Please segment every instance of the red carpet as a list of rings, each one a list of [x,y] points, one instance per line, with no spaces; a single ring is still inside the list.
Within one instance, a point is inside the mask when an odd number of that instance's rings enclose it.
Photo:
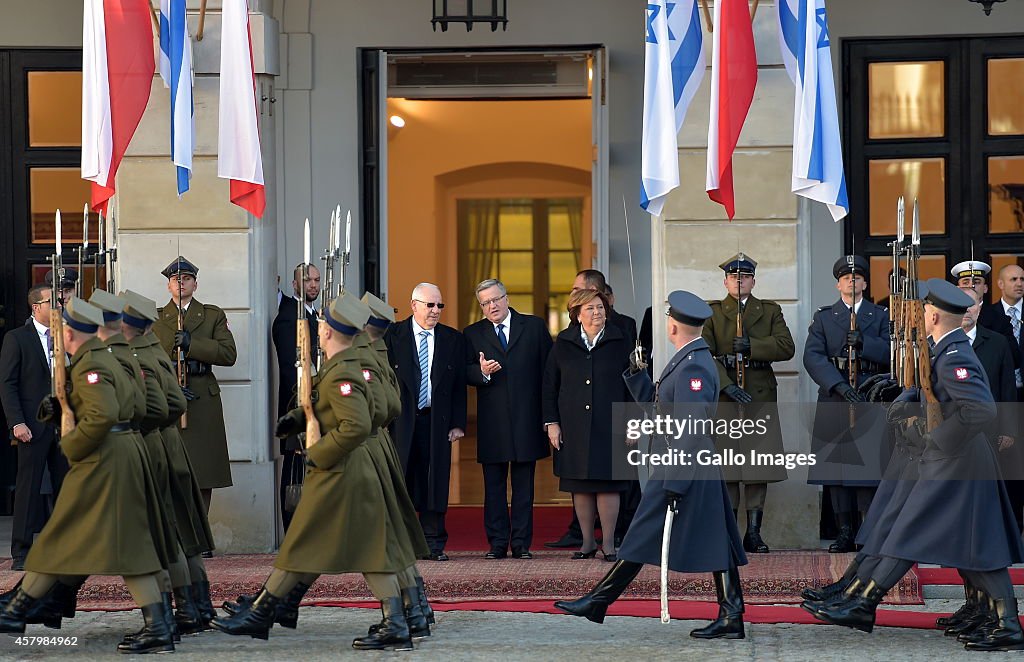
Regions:
[[[962,585],[963,581],[956,569],[950,568],[914,568],[919,577],[922,585]],[[1024,585],[1024,568],[1010,568],[1009,572],[1012,581],[1014,585]]]
[[[499,602],[477,601],[453,603],[432,603],[435,611],[489,611],[531,613],[564,614],[549,601],[503,601]],[[743,619],[747,623],[773,624],[780,623],[830,625],[816,619],[798,606],[746,605]],[[876,624],[880,626],[922,629],[935,629],[935,619],[950,612],[930,612],[882,609],[878,610]],[[706,602],[672,601],[670,605],[670,616],[677,620],[711,620],[717,616],[717,604]],[[655,600],[628,600],[622,599],[613,604],[608,611],[608,616],[626,616],[660,618],[660,602]],[[324,602],[318,606],[345,607],[366,607],[366,602]]]

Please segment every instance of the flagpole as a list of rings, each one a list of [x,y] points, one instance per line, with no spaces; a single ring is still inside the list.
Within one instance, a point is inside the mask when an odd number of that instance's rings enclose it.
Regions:
[[[759,3],[760,0],[753,0],[753,4],[751,10],[751,22],[753,23],[754,19],[756,15]]]
[[[196,38],[196,41],[202,41],[204,34],[205,20],[207,5],[207,0],[201,0]]]
[[[713,21],[709,7],[710,0],[699,0],[703,9],[707,31],[710,33],[713,33]]]

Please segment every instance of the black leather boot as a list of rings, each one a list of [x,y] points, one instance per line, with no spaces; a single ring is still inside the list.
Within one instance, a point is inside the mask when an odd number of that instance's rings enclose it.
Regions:
[[[958,634],[956,638],[961,643],[965,643],[979,641],[985,638],[989,632],[998,626],[998,618],[994,599],[985,596],[985,608],[979,611],[978,615],[971,621],[969,626]]]
[[[836,593],[825,599],[820,601],[816,601],[806,600],[801,604],[801,608],[817,617],[819,611],[826,607],[833,607],[854,600],[858,594],[862,592],[865,585],[860,578],[855,576],[843,591]]]
[[[987,623],[993,623],[995,619],[988,596],[983,592],[979,590],[976,595],[975,607],[971,614],[963,619],[957,624],[947,627],[944,632],[945,636],[957,637],[958,639],[962,636],[968,635]]]
[[[192,583],[193,594],[195,598],[197,607],[203,620],[204,624],[208,626],[210,621],[217,616],[216,611],[212,604],[210,593],[210,586],[209,581],[197,581]]]
[[[555,607],[569,614],[586,618],[594,623],[603,623],[607,607],[615,601],[638,574],[642,568],[642,564],[624,560],[617,560],[607,574],[591,590],[588,594],[574,601],[558,601],[554,603]]]
[[[748,553],[770,553],[769,548],[761,537],[760,532],[763,516],[763,510],[757,509],[752,509],[747,511],[747,530],[743,540],[744,551]]]
[[[211,627],[225,633],[235,635],[246,635],[264,640],[268,639],[270,630],[274,624],[277,607],[280,603],[281,599],[273,595],[264,586],[249,607],[225,618],[218,617],[211,621]]]
[[[832,624],[854,628],[866,632],[871,632],[874,625],[877,606],[882,600],[887,591],[878,586],[874,581],[870,579],[864,587],[862,592],[855,594],[854,599],[826,605],[812,613],[817,617]]]
[[[278,605],[275,617],[275,622],[290,629],[297,629],[298,609],[302,599],[311,587],[300,581]],[[240,596],[234,601],[225,601],[221,607],[231,615],[250,608],[252,603],[256,596],[249,594]]]
[[[0,613],[0,633],[24,633],[29,613],[40,600],[30,596],[19,586]]]
[[[423,610],[419,594],[420,589],[415,586],[401,590],[404,611],[411,637],[415,640],[431,636],[430,627]],[[369,627],[368,634],[372,635],[386,625],[386,618],[380,622]]]
[[[828,551],[831,553],[845,553],[854,551],[855,544],[851,513],[839,513],[836,515],[839,525],[839,534],[833,543],[829,546]]]
[[[404,615],[403,599],[399,597],[391,597],[381,602],[381,608],[383,619],[381,626],[374,633],[353,640],[352,647],[358,650],[393,650],[400,651],[413,649],[413,644],[408,624]]]
[[[176,607],[174,617],[179,635],[193,635],[208,628],[196,603],[191,584],[173,589],[174,602]]]
[[[691,637],[702,639],[724,638],[729,639],[745,639],[745,634],[742,616],[744,609],[740,579],[738,569],[734,567],[726,571],[718,571],[713,573],[719,607],[718,618],[704,628],[695,629],[689,633]]]
[[[138,654],[157,652],[171,652],[175,650],[172,633],[168,625],[168,608],[162,601],[141,607],[145,625],[140,632],[127,636],[117,646],[118,652]]]
[[[985,636],[977,641],[967,642],[965,646],[966,650],[987,651],[1001,651],[1020,650],[1024,649],[1024,638],[1018,614],[1018,607],[1016,598],[993,600],[997,619],[995,627],[987,630]]]
[[[856,573],[859,567],[860,563],[855,557],[848,567],[843,576],[838,581],[820,588],[808,587],[802,590],[801,595],[806,601],[822,602],[826,601],[842,593],[856,577]]]
[[[22,577],[10,590],[0,595],[0,610],[4,609],[11,599],[15,596],[22,585],[23,579]]]
[[[297,629],[298,610],[301,601],[310,588],[310,585],[302,582],[298,582],[285,597],[277,607],[275,617],[275,621],[282,626],[291,629]]]
[[[434,611],[430,605],[426,596],[425,585],[423,578],[417,575],[416,580],[417,587],[419,588],[419,595],[423,611],[429,625],[435,625],[435,620]]]
[[[965,595],[965,603],[952,614],[946,617],[940,617],[936,619],[936,628],[944,629],[959,624],[974,613],[976,609],[976,596],[974,588],[965,581],[964,589]]]
[[[173,642],[177,643],[181,641],[181,637],[175,620],[171,593],[163,592],[161,596],[164,607],[163,613],[165,617],[169,631],[171,632]],[[146,630],[145,624],[139,631],[125,635],[121,643],[125,643],[130,641],[144,633]]]

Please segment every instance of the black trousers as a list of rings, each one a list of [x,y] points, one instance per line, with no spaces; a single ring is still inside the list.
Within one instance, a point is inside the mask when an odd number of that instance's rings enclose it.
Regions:
[[[1014,516],[1018,526],[1018,530],[1024,531],[1024,480],[1013,479],[1003,481],[1010,501]]]
[[[431,465],[431,418],[428,409],[424,413],[416,415],[408,464],[405,470],[405,479],[412,502],[419,512],[419,520],[428,546],[433,554],[443,552],[448,536],[445,526],[445,510],[430,510],[425,506],[430,502],[429,470]]]
[[[513,551],[528,551],[532,542],[535,462],[521,462],[482,463],[484,483],[484,525],[490,548],[494,550],[506,550],[510,546]],[[507,482],[511,473],[511,516],[509,510]]]
[[[41,531],[48,518],[64,477],[69,467],[66,459],[61,452],[52,428],[47,428],[45,433],[28,443],[18,442],[17,449],[18,466],[15,487],[15,496],[12,529],[11,556],[17,559],[25,558],[36,534]],[[41,494],[44,475],[48,469],[53,493],[48,495]]]

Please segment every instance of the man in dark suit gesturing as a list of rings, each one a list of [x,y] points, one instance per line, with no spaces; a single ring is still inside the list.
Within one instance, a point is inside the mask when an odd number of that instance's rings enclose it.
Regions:
[[[54,426],[36,421],[36,413],[41,400],[50,395],[52,348],[49,325],[51,305],[49,285],[36,285],[29,290],[28,297],[32,316],[25,325],[6,334],[0,352],[0,397],[11,438],[17,442],[18,467],[16,481],[11,553],[13,560],[12,569],[22,569],[25,558],[36,534],[42,529],[48,518],[46,496],[40,493],[45,471],[49,472],[55,498],[68,465],[60,451]]]
[[[400,380],[402,412],[392,425],[392,437],[404,469],[407,486],[421,523],[433,560],[449,560],[443,549],[448,539],[444,521],[447,508],[451,466],[451,444],[463,437],[466,424],[466,346],[464,336],[453,328],[438,323],[444,304],[440,289],[431,283],[421,283],[414,288],[411,301],[412,315],[401,322],[390,326],[384,337],[392,365]]]
[[[544,321],[537,316],[521,314],[510,308],[505,286],[499,280],[487,279],[476,287],[476,297],[485,317],[463,331],[473,359],[467,367],[467,382],[477,387],[478,440],[477,459],[482,466],[484,481],[484,522],[490,550],[485,556],[491,559],[504,558],[510,545],[514,558],[529,559],[532,535],[535,464],[537,460],[549,455],[549,446],[543,427],[540,396],[545,364],[553,342]],[[510,471],[512,488],[511,519],[507,505],[506,481]]]
[[[314,265],[308,265],[308,271],[304,278],[301,264],[294,270],[292,283],[294,296],[283,296],[272,326],[272,336],[277,356],[279,372],[278,417],[282,416],[290,411],[297,382],[296,361],[296,322],[298,318],[298,301],[302,296],[305,307],[305,316],[310,330],[311,354],[315,362],[318,348],[316,301],[320,293],[321,279],[319,270]],[[302,448],[296,434],[280,439],[280,451],[282,458],[280,493],[283,526],[286,532],[293,514],[284,508],[286,489],[292,482],[296,458],[301,462],[300,452]]]

